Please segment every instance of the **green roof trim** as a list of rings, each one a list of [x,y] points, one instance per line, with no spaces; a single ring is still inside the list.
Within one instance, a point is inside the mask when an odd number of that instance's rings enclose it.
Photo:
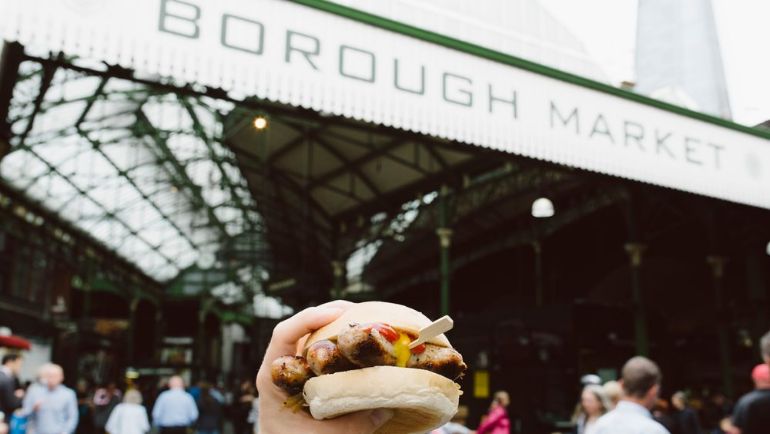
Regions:
[[[711,115],[694,111],[596,81],[537,63],[434,32],[406,24],[326,0],[289,0],[289,1],[389,31],[418,39],[458,51],[504,64],[583,87],[595,90],[640,103],[670,112],[765,139],[770,140],[770,131],[740,124]]]

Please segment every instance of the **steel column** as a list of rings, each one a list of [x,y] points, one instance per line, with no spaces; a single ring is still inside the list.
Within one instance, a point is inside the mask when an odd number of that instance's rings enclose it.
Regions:
[[[439,238],[440,256],[440,280],[441,284],[440,301],[440,309],[441,315],[448,315],[450,311],[450,286],[451,272],[449,250],[450,252],[452,231],[449,227],[449,211],[448,200],[449,193],[447,187],[442,187],[439,196],[439,217],[438,228],[436,232]]]
[[[650,356],[646,316],[646,312],[642,289],[641,274],[642,257],[646,246],[639,243],[626,243],[625,249],[629,256],[630,264],[631,281],[634,317],[634,321],[636,352],[637,355]]]
[[[727,315],[725,311],[724,300],[723,276],[727,258],[720,256],[707,256],[706,261],[711,269],[713,279],[714,299],[714,303],[718,320],[716,321],[717,331],[720,353],[720,363],[723,389],[727,398],[734,399],[734,392],[730,349],[728,331]]]

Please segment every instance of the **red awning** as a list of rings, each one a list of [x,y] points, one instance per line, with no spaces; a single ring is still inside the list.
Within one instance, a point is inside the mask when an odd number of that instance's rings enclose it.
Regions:
[[[0,347],[6,347],[25,350],[30,350],[31,346],[30,342],[23,338],[16,336],[11,335],[7,336],[0,336]]]

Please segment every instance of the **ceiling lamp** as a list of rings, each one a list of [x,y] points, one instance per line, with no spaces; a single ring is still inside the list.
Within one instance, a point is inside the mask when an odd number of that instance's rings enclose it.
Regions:
[[[555,212],[553,204],[551,200],[545,197],[540,197],[533,202],[531,212],[533,217],[538,218],[548,218],[553,216]]]
[[[266,129],[268,126],[268,121],[266,117],[262,115],[259,115],[254,118],[253,124],[255,128],[259,131]]]

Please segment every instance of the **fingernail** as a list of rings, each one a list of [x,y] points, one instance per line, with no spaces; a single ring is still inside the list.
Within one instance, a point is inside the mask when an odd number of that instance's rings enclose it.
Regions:
[[[377,409],[371,412],[370,418],[372,422],[376,427],[380,427],[394,416],[394,411],[389,409]]]

